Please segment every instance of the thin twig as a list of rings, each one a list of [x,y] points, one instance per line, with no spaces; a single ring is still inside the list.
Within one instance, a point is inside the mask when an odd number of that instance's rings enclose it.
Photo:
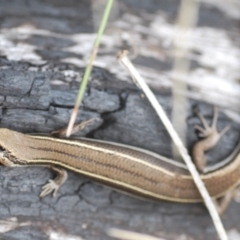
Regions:
[[[133,65],[126,55],[127,55],[127,51],[123,51],[118,54],[118,58],[121,63],[125,66],[133,78],[134,82],[139,86],[140,86],[143,91],[150,102],[166,128],[180,153],[188,168],[197,187],[200,193],[203,198],[205,203],[212,218],[217,231],[221,240],[227,240],[228,238],[218,213],[212,200],[198,172],[181,140],[174,129],[171,123],[163,109],[150,89]]]
[[[66,136],[69,137],[76,119],[81,102],[84,94],[92,68],[93,64],[94,59],[95,60],[100,42],[102,36],[105,29],[105,28],[110,12],[113,2],[113,0],[108,0],[103,16],[98,32],[96,40],[95,40],[91,55],[83,77],[76,100],[70,119],[67,130]]]
[[[112,228],[107,231],[107,235],[108,235],[115,238],[127,240],[163,240],[165,239],[155,237],[148,235],[134,232],[125,230],[123,230],[115,228]]]
[[[190,66],[189,55],[191,47],[190,44],[190,39],[198,18],[199,5],[199,1],[195,0],[182,0],[178,12],[178,17],[176,25],[176,30],[174,36],[174,44],[173,48],[174,58],[173,74],[172,81],[173,86],[172,89],[172,124],[174,128],[185,145],[186,145],[186,132],[187,127],[186,123],[187,109],[187,81],[186,81]],[[179,159],[179,153],[174,145],[173,148],[173,156]]]

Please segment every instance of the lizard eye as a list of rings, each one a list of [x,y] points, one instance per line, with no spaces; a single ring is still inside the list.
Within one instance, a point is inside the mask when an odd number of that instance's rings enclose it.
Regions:
[[[5,150],[1,145],[0,148],[0,153],[5,151]]]

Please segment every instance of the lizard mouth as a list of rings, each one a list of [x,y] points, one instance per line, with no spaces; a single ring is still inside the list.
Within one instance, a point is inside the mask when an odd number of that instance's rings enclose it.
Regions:
[[[4,157],[4,155],[6,151],[6,149],[4,149],[1,145],[0,147],[0,158]]]
[[[7,166],[10,166],[21,163],[22,162],[24,161],[21,161],[11,154],[12,153],[8,151],[1,146],[0,147],[0,164]]]

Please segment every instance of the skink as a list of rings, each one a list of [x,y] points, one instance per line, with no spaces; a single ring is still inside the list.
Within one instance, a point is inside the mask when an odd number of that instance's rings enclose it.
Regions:
[[[152,152],[145,150],[120,144],[96,140],[84,139],[73,140],[69,139],[60,139],[52,137],[28,135],[2,128],[0,131],[0,145],[2,150],[0,154],[0,162],[7,166],[13,166],[29,164],[49,164],[62,167],[79,173],[99,182],[129,193],[147,198],[159,200],[160,199],[178,202],[200,202],[202,199],[191,177],[184,166]],[[224,195],[228,191],[235,188],[240,182],[240,144],[238,144],[235,154],[228,160],[226,164],[213,172],[200,175],[212,197],[217,198]]]

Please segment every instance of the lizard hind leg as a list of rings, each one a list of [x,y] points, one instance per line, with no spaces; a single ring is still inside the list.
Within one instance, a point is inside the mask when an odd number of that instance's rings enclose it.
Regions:
[[[223,197],[217,200],[216,198],[214,201],[214,203],[219,214],[220,215],[222,215],[228,207],[232,199],[233,199],[238,202],[238,200],[240,200],[240,199],[237,199],[239,196],[236,195],[238,195],[240,190],[239,186],[233,189],[228,190]]]
[[[200,131],[199,136],[202,137],[206,138],[214,134],[219,136],[219,140],[230,128],[230,126],[229,125],[224,128],[221,132],[218,132],[217,127],[218,113],[218,109],[215,107],[214,107],[212,123],[210,127],[205,118],[200,112],[196,110],[195,112],[201,121],[204,127],[198,126],[199,125],[194,126],[195,128],[196,129]]]
[[[199,172],[204,172],[205,166],[206,168],[206,163],[205,152],[209,150],[215,146],[223,135],[227,132],[230,127],[226,126],[220,133],[218,132],[217,127],[218,111],[216,107],[215,107],[213,112],[213,116],[211,126],[209,125],[204,117],[199,111],[195,110],[196,115],[198,116],[202,123],[203,127],[201,126],[195,126],[196,129],[200,131],[199,136],[204,138],[205,139],[201,140],[194,145],[192,153],[193,159],[194,162]]]
[[[214,108],[214,111],[213,118],[211,126],[210,127],[206,120],[204,116],[197,110],[195,110],[196,115],[198,116],[202,123],[203,127],[197,125],[193,127],[196,127],[194,128],[200,131],[199,136],[202,137],[206,138],[215,132],[217,132],[216,125],[217,124],[218,112],[217,108]]]

